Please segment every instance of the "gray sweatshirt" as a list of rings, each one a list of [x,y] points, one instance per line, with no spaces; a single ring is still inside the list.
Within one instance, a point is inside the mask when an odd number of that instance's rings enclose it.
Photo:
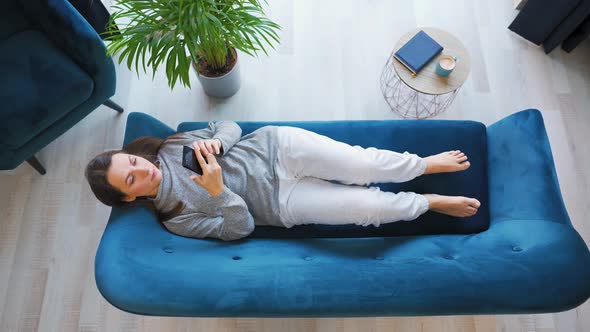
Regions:
[[[172,139],[162,146],[158,154],[162,178],[154,204],[159,211],[170,212],[180,200],[185,204],[178,216],[164,222],[165,227],[170,231],[181,236],[200,238],[215,238],[227,241],[239,239],[248,236],[254,229],[256,225],[267,225],[285,227],[279,220],[278,193],[278,181],[274,169],[277,153],[277,126],[265,126],[241,138],[241,128],[233,121],[209,122],[208,128],[183,133],[181,138]],[[189,176],[197,174],[182,166],[182,154],[183,146],[192,147],[192,141],[216,138],[221,141],[223,150],[221,156],[215,155],[221,169],[225,188],[222,194],[214,198],[203,188],[191,180]]]

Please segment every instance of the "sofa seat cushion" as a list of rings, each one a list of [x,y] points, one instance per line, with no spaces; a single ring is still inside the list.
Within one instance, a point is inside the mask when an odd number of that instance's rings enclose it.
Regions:
[[[366,227],[352,224],[335,226],[315,224],[301,225],[288,229],[266,226],[258,226],[251,237],[286,237],[291,238],[314,237],[365,237],[431,234],[465,234],[482,232],[489,228],[488,180],[487,175],[487,144],[486,127],[481,123],[472,121],[422,120],[359,120],[355,121],[277,122],[237,122],[242,129],[242,135],[246,135],[256,129],[266,125],[276,125],[300,127],[352,145],[359,145],[366,148],[373,147],[401,152],[407,151],[423,157],[451,150],[462,150],[468,157],[472,166],[464,172],[425,175],[405,183],[388,183],[372,184],[384,191],[398,192],[403,191],[472,197],[480,200],[481,206],[476,215],[466,218],[457,218],[429,211],[413,221],[401,221]],[[205,128],[208,122],[180,123],[178,132]],[[150,135],[146,131],[141,135]],[[149,128],[143,125],[138,128]]]
[[[4,144],[13,150],[22,146],[38,134],[89,98],[94,88],[94,84],[91,78],[76,65],[71,59],[58,49],[41,33],[35,30],[27,30],[14,35],[0,43],[0,99],[3,105],[0,115],[0,130],[3,134]]]

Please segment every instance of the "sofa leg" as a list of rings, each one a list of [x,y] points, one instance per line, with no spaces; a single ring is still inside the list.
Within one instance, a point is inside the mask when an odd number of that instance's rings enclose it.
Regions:
[[[32,158],[27,159],[27,161],[29,164],[30,165],[42,175],[46,174],[46,170],[35,156],[30,157]]]
[[[124,111],[124,109],[120,106],[111,100],[109,99],[103,103],[104,105],[113,109],[120,113],[123,113]]]

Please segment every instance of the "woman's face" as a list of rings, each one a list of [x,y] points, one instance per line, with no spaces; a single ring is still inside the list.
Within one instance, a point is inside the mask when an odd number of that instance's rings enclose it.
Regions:
[[[107,182],[125,194],[127,194],[123,201],[130,202],[134,200],[139,196],[149,196],[153,197],[157,195],[158,190],[162,177],[161,171],[153,164],[149,161],[141,157],[129,154],[121,153],[117,153],[112,156],[111,165],[107,172]]]

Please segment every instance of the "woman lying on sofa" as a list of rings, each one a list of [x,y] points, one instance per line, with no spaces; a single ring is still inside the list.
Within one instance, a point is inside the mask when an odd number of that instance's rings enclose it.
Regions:
[[[422,158],[415,154],[349,145],[301,128],[285,126],[264,126],[241,138],[241,128],[233,121],[209,122],[208,128],[176,134],[164,139],[152,137],[141,137],[125,146],[123,150],[108,151],[100,154],[89,162],[85,175],[95,196],[106,205],[115,206],[142,199],[152,201],[163,226],[173,233],[187,237],[235,240],[248,236],[258,224],[290,228],[302,224],[355,224],[365,226],[414,219],[429,210],[457,217],[467,217],[475,214],[481,203],[473,198],[404,192],[394,193],[382,191],[370,183],[405,182],[424,174],[463,171],[470,166],[466,156],[459,151],[450,151]],[[182,166],[183,146],[192,146],[202,170],[202,176]]]

